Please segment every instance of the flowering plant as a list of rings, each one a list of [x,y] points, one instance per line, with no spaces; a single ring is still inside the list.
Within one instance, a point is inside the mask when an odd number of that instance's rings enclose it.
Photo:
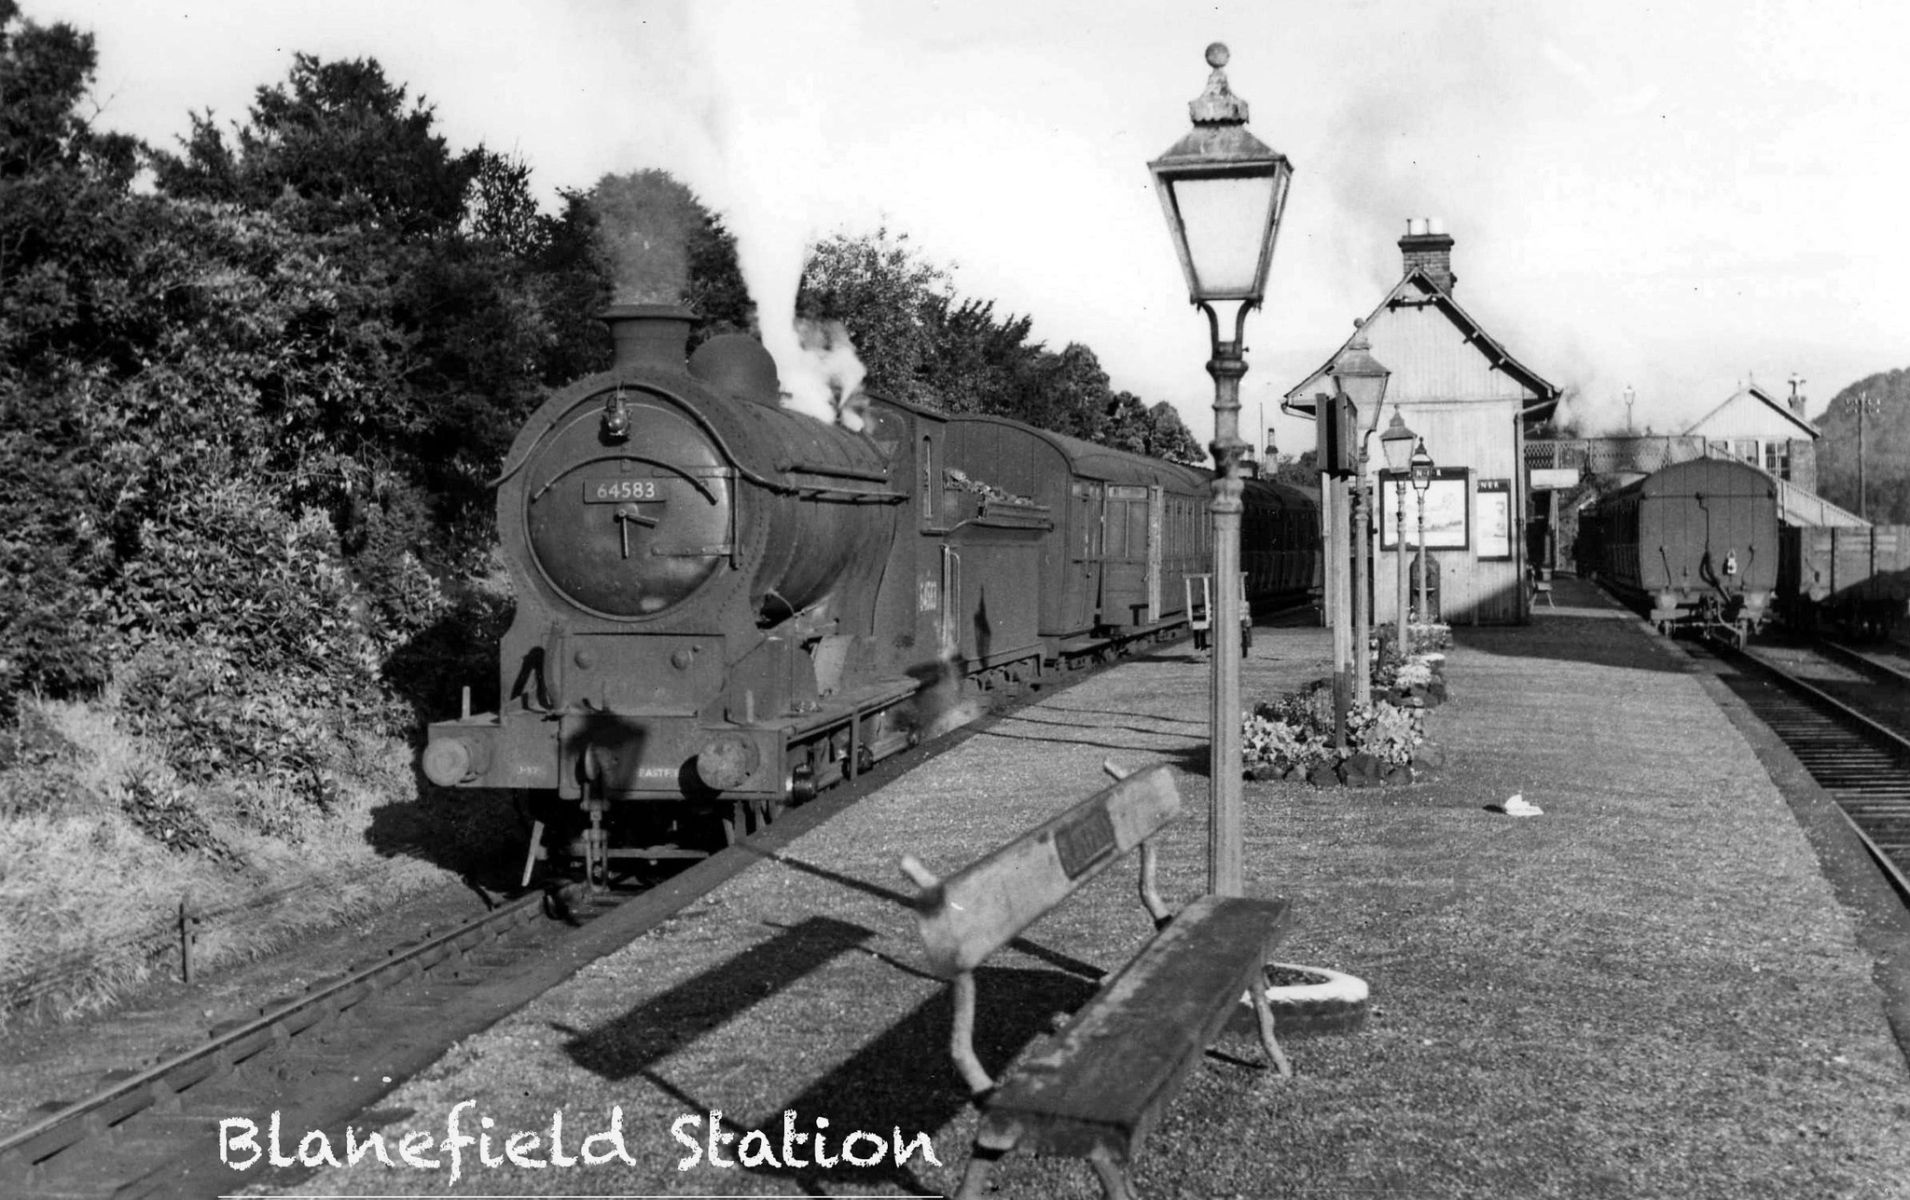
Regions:
[[[1393,686],[1404,688],[1417,686],[1421,687],[1430,685],[1433,678],[1433,666],[1418,655],[1397,666],[1392,681]]]
[[[1365,753],[1388,765],[1409,767],[1417,749],[1424,741],[1422,709],[1399,706],[1382,699],[1370,705],[1349,707],[1347,718],[1347,742],[1345,752],[1334,747],[1332,693],[1329,687],[1318,685],[1303,692],[1286,694],[1273,701],[1256,704],[1243,726],[1243,756],[1249,769],[1259,766],[1289,771],[1297,767],[1303,771],[1318,763],[1337,765],[1352,754]]]

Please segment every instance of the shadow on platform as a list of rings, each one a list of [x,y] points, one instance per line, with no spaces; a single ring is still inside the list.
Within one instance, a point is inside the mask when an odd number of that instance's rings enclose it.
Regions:
[[[936,993],[869,1038],[853,1055],[750,1123],[725,1120],[725,1154],[735,1158],[752,1132],[761,1132],[750,1173],[794,1181],[814,1195],[839,1191],[827,1184],[880,1185],[919,1195],[940,1195],[886,1152],[880,1165],[818,1165],[815,1155],[816,1118],[826,1118],[830,1153],[840,1155],[845,1138],[864,1130],[891,1146],[893,1130],[907,1143],[918,1133],[932,1134],[969,1108],[969,1094],[947,1053],[953,1014],[948,988],[938,987]],[[834,918],[811,916],[588,1032],[562,1029],[572,1035],[564,1048],[575,1063],[611,1082],[641,1077],[680,1103],[686,1115],[730,1107],[721,1095],[699,1095],[656,1070],[658,1064],[848,954],[869,954],[873,930]],[[1095,992],[1096,981],[1065,971],[982,967],[977,972],[976,1052],[986,1068],[999,1074],[1028,1043],[1051,1028],[1052,1015],[1078,1010]],[[793,1168],[782,1162],[785,1111],[794,1111],[794,1130],[811,1136],[798,1151],[807,1164]],[[961,1161],[967,1147],[940,1144],[935,1155],[945,1165]],[[766,1050],[789,1035],[766,1024],[760,1033]],[[909,975],[923,973],[880,956]],[[771,1147],[772,1159],[763,1160],[761,1146]],[[698,1142],[708,1138],[699,1121]]]
[[[1580,662],[1594,665],[1666,673],[1689,673],[1694,669],[1688,658],[1653,641],[1637,622],[1597,616],[1558,615],[1537,617],[1529,626],[1455,626],[1451,633],[1456,646],[1496,655],[1547,660]]]

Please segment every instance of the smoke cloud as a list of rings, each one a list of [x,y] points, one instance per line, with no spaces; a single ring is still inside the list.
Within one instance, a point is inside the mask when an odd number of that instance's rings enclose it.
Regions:
[[[590,206],[597,219],[596,244],[613,267],[613,302],[621,304],[682,304],[689,279],[688,245],[701,220],[691,190],[663,171],[653,169],[603,177],[590,191]]]
[[[818,88],[808,87],[804,73],[835,78],[854,74],[847,52],[861,41],[856,8],[845,0],[825,0],[803,5],[759,5],[740,0],[718,0],[694,4],[685,18],[696,41],[707,51],[712,89],[709,124],[717,152],[717,178],[698,181],[735,236],[740,269],[757,309],[760,339],[777,364],[790,407],[821,419],[860,428],[855,396],[866,371],[840,322],[799,322],[795,309],[805,256],[812,239],[840,209],[827,128],[849,116],[824,112]]]

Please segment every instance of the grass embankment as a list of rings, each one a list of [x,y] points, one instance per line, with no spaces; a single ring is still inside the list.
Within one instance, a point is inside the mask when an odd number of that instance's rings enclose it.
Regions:
[[[364,734],[348,738],[334,761],[323,767],[331,803],[322,809],[287,801],[256,782],[235,780],[198,786],[181,779],[151,743],[126,733],[110,694],[91,704],[27,700],[0,756],[0,1027],[23,1018],[67,1019],[106,1007],[156,974],[176,976],[180,968],[179,908],[186,899],[200,915],[195,970],[244,959],[436,883],[495,854],[516,826],[495,796],[436,801],[421,797],[409,747],[397,739]]]
[[[1635,632],[1615,619],[1464,636],[1448,662],[1452,696],[1430,725],[1451,756],[1440,780],[1358,791],[1271,783],[1247,785],[1248,890],[1295,897],[1299,922],[1280,957],[1352,971],[1372,985],[1376,1011],[1362,1034],[1295,1041],[1288,1082],[1213,1056],[1198,1066],[1146,1146],[1135,1176],[1140,1195],[1276,1197],[1889,1197],[1910,1195],[1910,1075],[1885,1023],[1868,963],[1783,800],[1725,715]],[[1016,715],[885,790],[459,1050],[390,1097],[396,1132],[442,1129],[449,1109],[468,1099],[501,1130],[545,1130],[560,1107],[577,1136],[602,1129],[617,1104],[635,1163],[528,1172],[467,1166],[457,1190],[474,1193],[851,1194],[953,1189],[976,1121],[947,1058],[947,989],[917,971],[921,950],[894,861],[907,850],[939,872],[961,865],[1099,785],[1099,760],[1173,762],[1189,809],[1162,847],[1162,890],[1182,902],[1204,885],[1204,664],[1186,660],[1129,666]],[[1094,882],[978,973],[980,1054],[992,1069],[1092,991],[1079,966],[1110,969],[1129,958],[1148,931],[1125,866]],[[720,1107],[731,1130],[778,1130],[789,1108],[805,1129],[930,1131],[943,1167],[678,1169],[674,1120]],[[1322,641],[1306,632],[1261,643],[1245,668],[1250,699],[1316,678]],[[1011,1159],[995,1173],[1002,1197],[1092,1197],[1100,1188],[1080,1162]],[[443,1170],[335,1169],[300,1191],[431,1194],[448,1187]],[[1487,811],[1517,791],[1545,812],[1523,821]]]

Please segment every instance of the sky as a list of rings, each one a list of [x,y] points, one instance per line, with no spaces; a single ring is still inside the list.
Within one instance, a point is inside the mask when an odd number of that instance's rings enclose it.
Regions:
[[[22,0],[28,20],[72,22],[98,38],[97,122],[170,147],[194,110],[242,121],[258,87],[284,81],[296,51],[328,58],[369,57],[430,104],[454,148],[484,145],[525,159],[544,198],[613,173],[660,166],[684,180],[740,234],[760,280],[790,278],[808,239],[885,227],[952,272],[956,291],[1033,318],[1033,336],[1055,350],[1077,340],[1094,349],[1115,388],[1173,403],[1203,442],[1212,430],[1207,324],[1188,299],[1146,165],[1189,129],[1187,103],[1205,87],[1207,43],[1228,43],[1231,87],[1251,105],[1250,131],[1293,160],[1294,179],[1263,308],[1247,319],[1242,431],[1272,424],[1282,452],[1312,446],[1311,424],[1277,414],[1280,397],[1320,365],[1402,274],[1398,242],[1410,217],[1440,218],[1454,239],[1455,299],[1521,363],[1574,395],[1566,412],[1593,431],[1623,428],[1628,386],[1636,425],[1678,431],[1752,380],[1782,398],[1799,375],[1814,419],[1841,388],[1872,372],[1910,365],[1910,224],[1896,198],[1910,190],[1910,10],[1895,0],[1665,0],[1332,0],[1219,3],[1065,0]]]

